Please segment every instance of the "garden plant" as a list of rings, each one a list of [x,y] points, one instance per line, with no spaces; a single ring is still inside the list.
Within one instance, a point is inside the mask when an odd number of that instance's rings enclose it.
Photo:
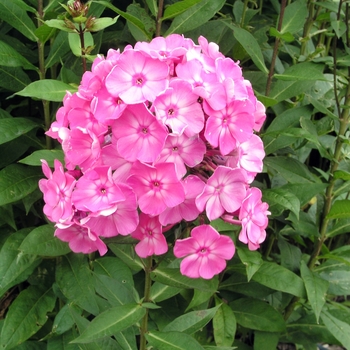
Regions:
[[[164,0],[116,1],[0,0],[0,350],[82,349],[121,350],[230,350],[321,349],[329,344],[350,350],[350,130],[350,0]]]

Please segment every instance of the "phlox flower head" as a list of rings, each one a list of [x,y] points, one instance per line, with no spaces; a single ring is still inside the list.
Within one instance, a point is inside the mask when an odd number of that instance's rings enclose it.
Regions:
[[[268,204],[261,201],[262,194],[260,189],[252,187],[253,188],[248,189],[246,198],[243,200],[241,208],[239,214],[239,218],[241,221],[242,229],[239,235],[239,240],[244,243],[248,245],[249,250],[255,250],[259,248],[261,243],[265,240],[266,236],[266,232],[265,230],[268,224],[268,220],[267,216],[271,214],[268,210]]]
[[[183,239],[179,239],[175,242],[174,251],[174,255],[178,258],[184,258],[180,265],[180,270],[182,274],[191,278],[199,278],[210,279],[221,272],[226,268],[226,260],[230,260],[233,256],[235,252],[235,247],[233,241],[228,236],[220,235],[211,225],[201,225],[194,228],[191,232],[191,237]]]

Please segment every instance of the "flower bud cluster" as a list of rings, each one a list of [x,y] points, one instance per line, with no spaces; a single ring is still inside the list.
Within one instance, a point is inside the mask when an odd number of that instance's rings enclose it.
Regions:
[[[266,118],[264,105],[256,99],[250,82],[244,79],[238,63],[220,53],[218,46],[200,36],[198,46],[191,40],[175,33],[165,38],[158,37],[149,42],[138,42],[134,47],[128,46],[122,51],[110,49],[106,57],[97,56],[90,71],[85,72],[77,92],[67,94],[47,134],[61,143],[65,156],[65,167],[57,160],[53,172],[43,160],[43,171],[47,179],[41,179],[39,185],[45,200],[44,213],[56,226],[55,236],[68,243],[74,252],[90,253],[98,250],[101,255],[107,253],[107,247],[102,238],[120,235],[129,235],[139,241],[134,248],[141,258],[167,253],[168,247],[164,232],[181,221],[192,222],[199,218],[200,225],[193,229],[190,237],[176,240],[174,250],[175,257],[185,257],[181,264],[181,272],[190,277],[210,278],[222,271],[235,252],[234,242],[227,236],[221,235],[207,223],[219,218],[242,226],[238,239],[256,250],[266,237],[268,205],[261,200],[261,191],[251,186],[256,174],[262,171],[264,152],[263,143],[257,134]]]

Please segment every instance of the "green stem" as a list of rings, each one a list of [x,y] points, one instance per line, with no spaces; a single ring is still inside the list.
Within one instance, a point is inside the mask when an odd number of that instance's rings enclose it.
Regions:
[[[265,95],[268,96],[270,92],[272,82],[272,78],[274,73],[275,65],[278,51],[280,42],[280,38],[276,37],[276,38],[273,51],[270,68],[267,80],[266,89]],[[277,30],[280,31],[281,30],[286,4],[286,0],[282,0],[278,25],[278,26]]]
[[[163,15],[164,0],[159,0],[158,5],[158,10],[156,22],[156,30],[155,35],[156,37],[161,35],[161,29],[162,19],[161,19]]]
[[[151,275],[152,267],[152,263],[153,261],[151,256],[147,258],[146,259],[146,263],[144,268],[145,272],[145,280],[144,293],[144,297],[143,301],[146,302],[150,302],[151,285],[152,283],[150,273]],[[146,341],[145,334],[147,333],[148,329],[148,310],[146,307],[146,312],[142,320],[140,332],[140,350],[146,350]]]
[[[301,50],[300,51],[301,55],[304,55],[306,50],[308,39],[309,41],[309,37],[311,29],[314,23],[314,1],[310,1],[310,0],[308,2],[308,12],[309,14],[304,27],[303,35],[303,39],[304,39],[301,46]]]
[[[79,34],[81,46],[82,64],[83,69],[83,73],[85,73],[87,69],[87,64],[85,55],[86,53],[85,47],[84,34],[85,30],[83,29],[81,24],[79,24]]]
[[[39,79],[44,81],[46,73],[45,66],[44,43],[42,43],[39,39],[37,43],[38,47],[39,72]],[[51,124],[50,109],[50,102],[46,100],[42,100],[44,116],[45,128],[47,130],[49,129]],[[43,9],[43,0],[38,0],[38,27],[42,26],[42,21],[44,16]],[[52,146],[52,140],[50,137],[46,136],[45,138],[46,142],[46,148],[51,150]]]
[[[248,4],[249,0],[244,0],[244,6],[242,15],[241,22],[240,24],[243,29],[244,25],[245,17],[248,6]]]

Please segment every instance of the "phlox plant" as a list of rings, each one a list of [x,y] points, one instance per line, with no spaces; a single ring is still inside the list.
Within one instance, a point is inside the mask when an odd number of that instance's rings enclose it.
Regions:
[[[225,270],[226,263],[235,253],[234,237],[220,235],[209,223],[219,218],[235,225],[241,225],[241,230],[237,238],[255,251],[265,239],[268,222],[268,205],[261,200],[261,191],[252,185],[256,174],[262,171],[264,154],[263,143],[257,134],[266,118],[264,105],[255,97],[250,82],[243,77],[241,68],[238,63],[220,53],[218,45],[201,36],[197,44],[181,35],[173,34],[165,38],[158,37],[149,42],[137,42],[134,46],[128,45],[123,52],[111,48],[105,57],[99,55],[93,62],[91,70],[84,73],[77,92],[67,94],[47,134],[61,143],[64,153],[65,169],[58,159],[52,172],[44,159],[42,167],[46,178],[39,181],[39,185],[45,199],[44,214],[56,225],[55,236],[68,243],[73,252],[89,254],[98,251],[103,256],[108,249],[104,238],[129,235],[136,240],[135,251],[142,258],[164,254],[173,247],[175,256],[182,259],[180,272],[188,277],[209,279]],[[163,234],[185,222],[186,229],[176,236]]]

